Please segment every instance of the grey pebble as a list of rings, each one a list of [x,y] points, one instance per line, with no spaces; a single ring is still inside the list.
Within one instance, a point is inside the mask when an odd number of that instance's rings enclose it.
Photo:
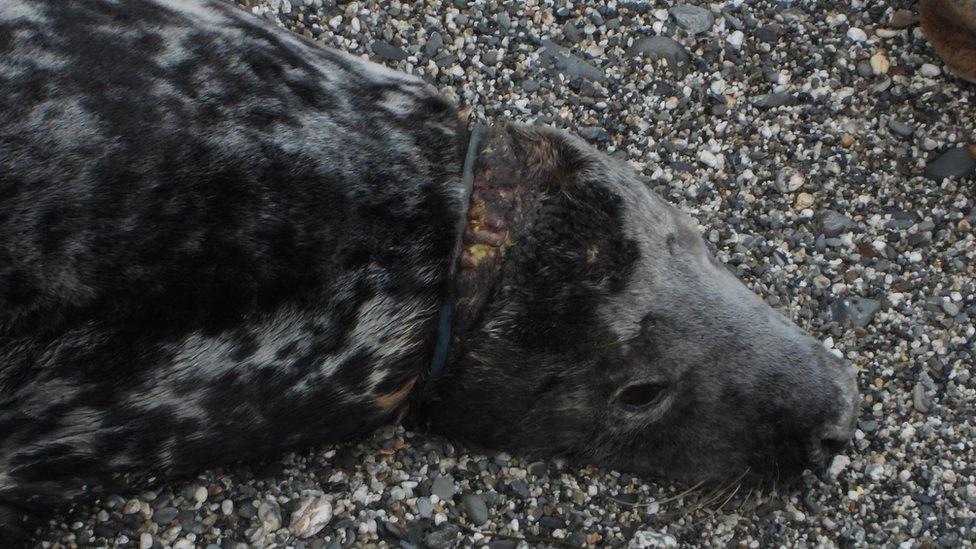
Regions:
[[[433,505],[428,497],[421,497],[417,499],[416,506],[418,511],[418,515],[422,518],[430,518],[433,513]]]
[[[153,521],[161,526],[167,526],[176,518],[179,513],[179,510],[173,507],[166,507],[154,512],[152,516]]]
[[[836,237],[858,226],[855,222],[845,215],[833,210],[822,211],[820,224],[821,228],[821,233],[828,238]]]
[[[910,137],[914,134],[915,128],[912,126],[904,123],[894,118],[889,118],[888,123],[889,129],[896,135],[903,137]]]
[[[931,410],[931,399],[927,393],[922,383],[917,383],[914,387],[912,393],[913,406],[919,413],[929,413]]]
[[[569,80],[586,79],[602,82],[607,80],[606,76],[603,71],[590,63],[578,57],[568,50],[549,40],[545,40],[543,44],[544,48],[540,53],[540,57],[547,66],[554,71],[565,75]]]
[[[970,147],[961,146],[947,150],[933,160],[926,166],[925,173],[929,178],[939,181],[945,178],[956,178],[965,177],[976,171],[976,160],[970,152]]]
[[[578,28],[574,22],[568,20],[562,28],[563,35],[567,41],[573,44],[579,43],[583,37],[582,31]]]
[[[527,79],[522,82],[522,90],[528,93],[532,93],[540,89],[540,85],[538,81],[531,79]]]
[[[679,43],[670,37],[660,36],[651,36],[638,39],[626,52],[628,57],[645,56],[655,59],[667,59],[669,63],[673,64],[686,62],[690,59],[690,55],[686,49]]]
[[[443,36],[437,31],[431,33],[424,46],[424,51],[428,57],[433,57],[440,51],[444,44]]]
[[[787,106],[796,104],[797,100],[796,97],[789,93],[784,92],[782,93],[775,93],[760,95],[754,98],[752,102],[756,107],[763,108],[774,108],[782,106]]]
[[[481,526],[488,521],[488,510],[485,501],[481,495],[468,493],[462,496],[462,503],[466,514],[470,521],[477,526]]]
[[[430,547],[434,549],[445,549],[449,547],[455,547],[461,530],[456,525],[450,524],[444,524],[439,530],[432,532],[425,537],[424,542]]]
[[[698,6],[690,5],[681,5],[669,8],[669,13],[674,17],[677,22],[691,34],[696,34],[704,32],[710,29],[714,22],[714,17],[709,10]]]
[[[865,326],[871,322],[875,315],[880,309],[881,304],[880,301],[868,298],[852,298],[848,301],[849,305],[849,315],[852,326],[861,327]]]
[[[446,501],[451,500],[456,493],[456,486],[454,481],[451,477],[445,476],[439,476],[433,480],[431,488],[431,493]]]

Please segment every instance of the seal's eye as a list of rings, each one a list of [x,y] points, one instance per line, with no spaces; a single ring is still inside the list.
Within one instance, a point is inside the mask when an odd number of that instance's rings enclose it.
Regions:
[[[618,400],[623,407],[634,409],[646,407],[656,402],[664,391],[665,387],[663,384],[655,383],[637,383],[625,387],[618,395]]]

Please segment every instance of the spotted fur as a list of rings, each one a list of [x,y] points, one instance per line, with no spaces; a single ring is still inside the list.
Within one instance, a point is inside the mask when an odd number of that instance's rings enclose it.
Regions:
[[[851,372],[808,336],[754,296],[709,255],[689,219],[648,191],[629,168],[558,130],[497,125],[482,146],[470,238],[460,259],[453,254],[465,199],[460,171],[467,138],[454,107],[420,80],[305,41],[218,0],[6,0],[0,3],[0,546],[7,546],[33,518],[118,473],[164,478],[235,460],[258,458],[358,435],[400,418],[412,402],[415,422],[462,440],[529,453],[565,456],[647,473],[715,480],[751,467],[760,472],[798,469],[825,455],[821,442],[846,439],[858,404]],[[424,383],[455,261],[460,261],[456,328],[446,372],[434,385]]]
[[[422,81],[337,52],[315,47],[224,3],[137,0],[25,1],[0,2],[0,504],[29,511],[78,492],[82,483],[106,471],[169,475],[235,458],[257,457],[362,433],[391,420],[429,359],[460,207],[459,124],[454,108]]]

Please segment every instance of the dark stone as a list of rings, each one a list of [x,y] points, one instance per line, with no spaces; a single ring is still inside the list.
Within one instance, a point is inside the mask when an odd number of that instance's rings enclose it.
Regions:
[[[776,108],[776,107],[793,105],[797,103],[797,98],[788,93],[775,93],[771,94],[766,94],[758,96],[753,100],[753,105],[760,108]]]
[[[578,28],[574,22],[568,21],[563,27],[562,31],[565,38],[569,42],[573,44],[579,43],[582,39],[583,35],[582,31]]]
[[[408,53],[403,49],[382,41],[374,41],[371,46],[372,51],[380,58],[391,61],[400,61],[405,59],[408,57]]]
[[[480,526],[488,521],[488,510],[484,499],[479,494],[465,494],[462,498],[462,505],[469,520],[476,526]]]
[[[460,529],[456,525],[450,524],[446,524],[441,529],[427,535],[424,541],[428,546],[434,549],[445,549],[451,547],[455,547],[457,543],[457,538],[460,533]]]
[[[926,167],[925,172],[926,176],[937,181],[940,181],[945,178],[961,178],[971,175],[976,169],[976,162],[971,151],[974,147],[959,146],[955,148],[949,149],[933,160]]]
[[[857,227],[857,224],[847,216],[832,210],[826,210],[821,215],[820,221],[821,233],[828,238],[836,237]]]

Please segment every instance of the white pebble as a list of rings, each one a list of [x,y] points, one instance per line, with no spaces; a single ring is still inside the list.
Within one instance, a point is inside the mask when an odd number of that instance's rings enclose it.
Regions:
[[[830,478],[836,479],[840,474],[851,462],[850,458],[844,455],[840,454],[834,457],[827,471]]]
[[[195,489],[194,495],[194,500],[198,503],[203,503],[208,498],[208,493],[206,487],[200,486]]]
[[[920,66],[919,72],[922,76],[929,77],[935,77],[941,75],[941,70],[938,66],[929,63],[925,63]]]
[[[718,157],[714,154],[707,150],[702,150],[699,154],[699,161],[708,166],[713,168],[717,167],[719,162]]]
[[[851,27],[846,34],[848,38],[855,42],[861,42],[866,41],[868,37],[864,30],[857,27]]]
[[[732,32],[727,39],[728,44],[732,46],[733,48],[738,49],[743,45],[745,34],[741,31],[737,30]]]
[[[297,537],[302,539],[310,537],[321,531],[328,523],[332,517],[333,511],[331,503],[323,496],[315,498],[309,498],[302,501],[298,509],[292,513],[289,527],[289,531]]]
[[[140,549],[150,549],[153,545],[154,541],[153,537],[150,533],[144,532],[140,536],[139,541],[139,545]]]

